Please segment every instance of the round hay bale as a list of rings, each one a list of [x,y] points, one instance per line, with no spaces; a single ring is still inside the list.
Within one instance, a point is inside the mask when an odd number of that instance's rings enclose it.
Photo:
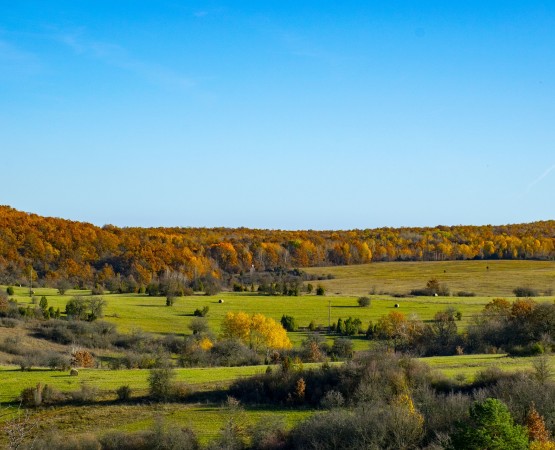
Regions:
[[[79,373],[77,369],[73,368],[71,368],[70,372],[70,376],[78,376]]]
[[[224,300],[223,299],[219,299],[218,303],[222,304],[223,302],[224,304]]]
[[[393,306],[396,308],[399,308],[400,306],[401,305],[397,303]]]

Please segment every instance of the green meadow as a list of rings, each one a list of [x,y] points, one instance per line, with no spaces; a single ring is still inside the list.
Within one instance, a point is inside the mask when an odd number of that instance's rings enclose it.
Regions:
[[[555,262],[535,261],[448,261],[444,262],[406,262],[376,263],[364,265],[310,268],[305,271],[313,275],[332,274],[334,279],[310,282],[314,285],[321,284],[326,288],[326,296],[306,295],[295,297],[259,295],[255,293],[222,292],[214,296],[196,295],[178,298],[172,307],[165,306],[165,297],[151,297],[145,294],[103,294],[106,304],[104,320],[115,324],[120,332],[129,333],[138,330],[162,335],[170,333],[185,335],[190,333],[188,326],[193,317],[193,312],[206,306],[210,308],[207,318],[211,329],[218,335],[222,320],[229,311],[237,312],[260,313],[279,321],[283,314],[292,315],[300,327],[307,327],[311,320],[324,329],[330,323],[336,323],[339,318],[358,317],[365,326],[394,310],[425,320],[431,320],[437,312],[452,306],[462,313],[462,320],[457,324],[462,331],[493,297],[502,296],[509,298],[514,297],[512,290],[519,286],[528,286],[549,294],[551,289],[555,288]],[[411,289],[422,288],[430,278],[436,278],[450,288],[452,295],[447,297],[394,297],[390,294],[407,294]],[[90,295],[90,291],[69,290],[64,296],[59,296],[54,288],[34,288],[36,302],[43,295],[47,297],[49,306],[59,307],[63,312],[66,302],[74,295]],[[32,304],[28,288],[15,287],[15,298],[23,305]],[[294,345],[298,345],[307,335],[302,331],[288,333]],[[361,295],[371,296],[371,307],[359,307],[356,300]],[[364,349],[367,344],[365,340],[355,339],[355,350]],[[475,297],[456,297],[458,291],[475,292]],[[553,296],[542,296],[537,301],[553,300]]]
[[[50,385],[62,391],[78,390],[82,384],[95,387],[104,393],[106,398],[113,398],[115,390],[122,385],[127,385],[131,387],[134,397],[146,395],[148,390],[148,370],[134,369],[122,369],[117,371],[96,369],[80,369],[77,377],[68,375],[70,373],[43,369],[35,369],[31,371],[22,371],[14,366],[0,366],[0,403],[7,403],[15,401],[24,387],[35,387],[39,383]],[[472,381],[477,372],[488,368],[495,367],[508,372],[533,370],[534,357],[510,357],[504,354],[473,354],[465,355],[419,358],[423,362],[450,378],[457,377],[464,375],[466,381]],[[176,376],[175,381],[183,382],[197,390],[211,390],[228,386],[230,382],[238,378],[251,376],[265,371],[267,366],[244,366],[240,367],[187,368],[175,370]],[[319,364],[305,363],[301,366],[307,368],[314,367]],[[555,365],[555,356],[551,356],[551,360]]]
[[[43,409],[36,413],[40,418],[39,429],[43,432],[54,430],[61,433],[66,433],[76,436],[91,434],[96,435],[102,435],[114,431],[123,431],[128,432],[145,430],[151,428],[157,420],[162,419],[165,427],[175,426],[191,428],[199,438],[200,442],[205,444],[215,439],[231,417],[245,429],[255,426],[259,423],[266,423],[277,420],[281,420],[290,428],[316,412],[312,409],[298,409],[274,407],[244,407],[239,413],[229,410],[223,405],[195,403],[183,404],[171,403],[108,404],[76,406],[72,405]],[[2,445],[2,436],[0,436],[0,448]]]
[[[150,370],[132,369],[111,370],[95,369],[79,369],[79,376],[70,376],[68,371],[59,371],[44,369],[34,369],[30,371],[22,371],[14,366],[0,366],[0,403],[7,403],[15,401],[23,388],[36,386],[38,383],[47,384],[61,391],[69,391],[78,390],[82,384],[97,388],[105,393],[106,398],[114,397],[115,390],[121,386],[128,385],[132,389],[134,397],[146,395],[148,391],[148,383],[147,378]],[[195,390],[211,390],[227,386],[234,380],[264,372],[267,366],[258,365],[256,366],[193,368],[175,369],[175,381],[183,382]],[[301,366],[305,368],[315,367],[319,364],[306,363]]]
[[[456,324],[462,332],[491,299],[497,297],[514,298],[513,289],[519,286],[532,287],[545,294],[536,301],[554,301],[550,291],[555,288],[555,263],[535,261],[450,261],[411,263],[377,263],[359,266],[323,267],[305,269],[310,274],[318,276],[331,274],[333,278],[310,282],[315,286],[320,284],[326,288],[326,296],[304,295],[297,297],[265,296],[254,293],[222,292],[216,296],[195,295],[178,298],[172,307],[165,306],[165,297],[153,297],[143,294],[103,294],[106,304],[104,320],[114,324],[120,333],[131,333],[137,330],[163,336],[167,334],[188,335],[194,310],[209,306],[208,323],[216,335],[227,312],[261,313],[278,321],[284,313],[293,316],[302,330],[288,333],[294,345],[299,345],[308,333],[305,328],[312,321],[324,329],[341,318],[358,317],[365,327],[393,310],[430,321],[438,311],[452,306],[462,313],[462,320]],[[190,426],[205,444],[216,437],[232,413],[224,405],[213,403],[153,403],[141,401],[124,404],[114,402],[116,388],[127,384],[132,390],[132,399],[144,398],[148,391],[148,370],[127,370],[81,369],[77,377],[61,372],[38,368],[31,371],[20,371],[16,366],[0,366],[0,403],[5,411],[9,402],[13,405],[23,388],[35,386],[39,383],[50,385],[62,391],[76,391],[84,384],[99,389],[101,402],[91,405],[67,405],[40,409],[41,426],[63,430],[79,435],[84,433],[101,434],[111,430],[131,431],[149,428],[159,416],[168,425]],[[512,372],[533,370],[533,358],[516,358],[487,354],[421,358],[421,360],[446,376],[462,382],[471,382],[479,371],[492,367]],[[183,382],[196,392],[226,388],[235,379],[263,372],[267,366],[176,369],[176,381]],[[245,428],[279,417],[291,426],[312,414],[316,410],[269,407],[245,407],[240,414]],[[15,298],[21,306],[31,306],[45,296],[49,305],[64,311],[66,302],[74,295],[91,295],[89,290],[71,290],[61,297],[53,288],[34,288],[34,300],[30,297],[28,287],[15,287]],[[452,295],[447,297],[397,297],[424,286],[432,277],[449,286]],[[24,329],[0,328],[0,338],[31,331]],[[363,336],[353,338],[356,350],[368,349],[369,343]],[[29,336],[25,339],[25,345],[55,345]],[[358,307],[357,298],[363,295],[371,297],[370,307]],[[474,297],[456,296],[459,291],[474,292]],[[106,350],[97,352],[100,359],[108,354]]]
[[[215,333],[219,333],[222,320],[229,311],[235,312],[260,313],[279,321],[283,314],[292,315],[300,327],[307,327],[312,320],[322,328],[327,327],[329,322],[336,323],[339,318],[358,317],[366,328],[370,321],[374,321],[394,310],[402,311],[408,317],[414,315],[424,320],[432,320],[436,312],[451,306],[461,311],[463,315],[460,324],[464,327],[483,307],[490,299],[486,297],[459,298],[455,297],[440,297],[394,298],[382,295],[372,296],[371,307],[358,307],[356,296],[327,296],[305,295],[297,297],[263,296],[246,293],[235,293],[223,292],[215,296],[196,295],[178,298],[172,307],[166,307],[164,297],[150,297],[145,294],[103,294],[106,304],[104,320],[115,324],[120,332],[129,333],[139,329],[143,331],[162,335],[172,333],[185,335],[191,333],[187,326],[193,318],[193,312],[206,306],[210,307],[207,319],[211,328]],[[72,296],[88,294],[85,290],[60,296],[52,289],[35,289],[35,297],[39,298],[43,295],[47,297],[49,306],[59,307],[63,311],[66,303]],[[299,344],[307,334],[302,331],[288,333],[294,345]],[[16,296],[18,302],[24,306],[32,304],[29,296]],[[399,309],[395,308],[395,304],[400,304]]]
[[[329,293],[343,295],[366,295],[371,291],[395,294],[406,294],[412,289],[423,287],[429,279],[436,278],[450,288],[452,295],[459,291],[473,292],[479,297],[513,297],[513,289],[520,286],[533,287],[544,293],[555,292],[555,262],[526,260],[517,261],[501,260],[477,261],[407,262],[388,262],[351,266],[317,267],[304,269],[307,273],[315,275],[334,275],[334,279],[313,282],[323,285]]]

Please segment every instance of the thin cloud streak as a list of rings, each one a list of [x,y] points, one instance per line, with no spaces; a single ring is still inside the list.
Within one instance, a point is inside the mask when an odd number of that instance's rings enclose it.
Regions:
[[[520,196],[521,197],[526,194],[528,194],[535,185],[539,183],[548,176],[551,172],[555,170],[555,165],[553,165],[547,169],[537,178],[530,183],[527,187],[525,193]]]
[[[82,31],[75,33],[60,33],[53,36],[55,40],[63,44],[73,50],[76,54],[97,59],[114,67],[128,71],[137,75],[153,84],[172,89],[185,90],[191,89],[197,84],[190,78],[183,76],[169,68],[154,63],[142,61],[132,57],[128,53],[124,48],[118,45],[104,42],[95,41],[91,41],[81,37]]]
[[[20,77],[34,76],[41,73],[43,66],[40,59],[36,54],[20,48],[5,40],[0,39],[0,77],[18,82],[22,81]]]

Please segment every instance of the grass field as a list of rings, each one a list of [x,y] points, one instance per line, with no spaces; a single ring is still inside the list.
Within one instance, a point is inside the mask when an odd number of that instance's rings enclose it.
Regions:
[[[338,296],[326,297],[311,295],[295,297],[275,297],[254,295],[249,293],[223,293],[210,297],[197,295],[179,298],[172,307],[165,306],[165,298],[148,296],[143,294],[108,294],[103,296],[107,303],[104,320],[115,324],[120,332],[128,333],[136,329],[159,334],[191,334],[187,327],[191,320],[195,309],[209,306],[210,310],[207,318],[212,331],[219,333],[222,320],[228,311],[244,311],[250,313],[262,313],[279,321],[283,314],[293,315],[300,327],[306,327],[313,320],[322,327],[328,327],[328,313],[332,323],[336,323],[339,318],[357,317],[361,319],[364,327],[395,309],[394,305],[399,302],[401,311],[408,316],[415,315],[424,320],[431,320],[437,311],[453,306],[462,312],[463,318],[460,324],[464,327],[473,316],[480,311],[489,300],[485,297],[462,298],[450,297],[424,297],[405,299],[399,299],[386,296],[373,296],[371,306],[363,309],[357,305],[357,297]],[[35,289],[36,297],[46,295],[49,305],[63,309],[72,295],[58,296],[54,289]],[[307,336],[305,332],[293,332],[288,334],[295,346]],[[30,297],[17,295],[17,299],[23,306],[31,303]],[[357,348],[366,348],[368,342],[355,340]],[[217,303],[220,298],[225,303]]]
[[[141,396],[147,393],[148,386],[147,379],[149,371],[136,369],[128,370],[123,369],[115,371],[94,369],[81,369],[78,377],[70,376],[68,372],[53,371],[45,369],[37,369],[30,371],[22,371],[14,366],[0,366],[0,403],[13,402],[24,387],[35,387],[37,383],[47,384],[63,391],[77,390],[84,383],[112,393],[119,387],[123,385],[128,385],[132,388],[134,396]],[[478,371],[491,367],[497,367],[505,371],[512,372],[519,370],[532,370],[534,358],[515,358],[504,355],[479,354],[477,355],[466,355],[422,358],[418,359],[451,378],[461,374],[465,376],[467,381],[471,381]],[[183,381],[197,389],[214,389],[218,387],[224,387],[237,378],[250,376],[265,371],[266,366],[244,366],[238,367],[196,368],[176,369],[176,381]],[[309,368],[318,365],[304,363],[303,368]],[[551,356],[551,360],[555,365],[555,356]]]
[[[129,385],[133,391],[133,396],[146,395],[148,390],[147,378],[150,370],[132,369],[112,370],[90,369],[79,369],[79,376],[70,376],[68,370],[63,372],[44,369],[34,369],[30,371],[22,371],[14,366],[0,366],[0,403],[12,402],[18,397],[22,389],[26,387],[34,387],[38,383],[47,384],[63,391],[77,390],[84,383],[112,393],[120,386]],[[184,382],[197,390],[214,389],[227,386],[233,380],[264,372],[267,366],[260,365],[256,366],[196,368],[175,369],[176,376],[175,381]],[[304,363],[303,368],[315,367],[319,364],[311,363]]]
[[[535,358],[531,357],[512,357],[502,354],[470,354],[472,355],[449,356],[420,358],[420,361],[424,362],[445,375],[450,378],[460,375],[464,375],[466,381],[472,381],[477,372],[491,367],[495,367],[507,372],[526,371],[532,371]],[[555,367],[555,355],[550,356],[551,365]]]
[[[547,292],[555,287],[555,262],[523,261],[452,261],[448,262],[378,263],[366,265],[307,269],[312,274],[333,274],[334,279],[311,282],[324,285],[327,291],[326,296],[272,297],[253,294],[224,292],[212,297],[197,295],[179,298],[173,307],[165,307],[165,298],[134,294],[106,294],[105,320],[115,324],[120,332],[128,333],[136,329],[161,335],[172,333],[186,335],[195,309],[209,306],[208,322],[215,333],[219,333],[222,320],[228,311],[258,312],[278,320],[284,314],[293,315],[300,327],[306,327],[312,320],[324,327],[340,318],[359,317],[365,326],[394,310],[426,320],[431,320],[436,312],[452,306],[462,312],[462,321],[456,323],[462,331],[490,300],[495,296],[513,297],[512,290],[518,286],[527,286]],[[118,404],[109,402],[95,405],[74,405],[43,409],[39,413],[44,427],[80,433],[102,434],[110,430],[137,430],[149,427],[158,415],[169,424],[189,425],[196,431],[203,442],[213,439],[229,417],[229,411],[220,404]],[[70,377],[68,373],[41,369],[25,372],[4,365],[0,370],[0,403],[13,402],[24,387],[34,386],[38,383],[49,384],[63,391],[77,390],[83,382],[104,392],[102,398],[113,399],[115,389],[128,384],[137,398],[147,393],[147,370],[117,370],[81,369],[78,377]],[[447,376],[470,382],[477,372],[489,367],[498,367],[507,371],[532,370],[533,358],[511,358],[504,355],[462,355],[457,356],[422,358],[424,362]],[[197,391],[227,386],[232,380],[264,371],[266,366],[177,369],[176,381],[185,381]],[[246,408],[242,416],[246,426],[279,416],[291,425],[313,414],[314,410],[267,408]],[[412,289],[423,287],[431,277],[448,285],[452,293],[459,291],[476,292],[476,297],[425,297],[395,298],[391,294],[405,294]],[[90,295],[90,291],[69,291],[62,297],[53,288],[34,288],[36,301],[45,295],[50,306],[64,310],[66,302],[74,295]],[[27,288],[16,288],[15,299],[24,306],[32,303]],[[0,328],[0,338],[30,332],[22,327],[16,329]],[[358,307],[356,300],[359,295],[367,295],[374,291],[369,308]],[[306,335],[305,331],[288,333],[294,344],[299,344]],[[24,345],[56,345],[27,336]],[[356,350],[368,348],[368,340],[356,337],[354,341]],[[552,301],[553,297],[543,296],[537,301]],[[398,302],[400,309],[393,307]]]
[[[491,298],[497,296],[513,297],[512,290],[518,286],[529,286],[545,292],[555,287],[555,262],[535,261],[450,261],[446,262],[387,263],[306,269],[310,274],[334,274],[334,279],[315,282],[323,284],[327,290],[327,296],[306,295],[298,297],[262,296],[251,293],[223,292],[215,296],[197,295],[179,298],[173,307],[166,307],[164,297],[150,297],[144,294],[107,294],[103,296],[107,303],[104,320],[116,324],[120,332],[128,333],[136,329],[159,334],[175,333],[184,335],[190,333],[187,327],[196,308],[209,307],[208,321],[213,331],[218,333],[222,319],[228,311],[260,312],[277,320],[284,314],[293,315],[300,327],[305,327],[313,320],[319,325],[326,328],[329,319],[334,324],[339,318],[356,317],[361,319],[364,327],[393,310],[396,303],[400,304],[400,311],[409,316],[414,315],[423,320],[431,320],[436,312],[451,306],[461,311],[463,315],[459,326],[462,330]],[[476,293],[477,297],[425,297],[395,298],[387,294],[373,295],[371,307],[365,308],[358,307],[356,300],[359,295],[368,295],[369,291],[393,293],[407,293],[411,289],[424,287],[427,280],[434,277],[448,286],[453,294],[462,290]],[[58,296],[55,289],[35,288],[35,298],[46,296],[50,306],[60,307],[63,312],[66,302],[74,295],[90,294],[90,291],[69,291],[63,296]],[[16,288],[16,299],[23,305],[31,303],[27,288]],[[304,339],[305,333],[296,332],[288,334],[295,345]],[[355,340],[355,349],[366,348],[366,341]],[[541,301],[553,300],[553,297],[540,297]]]
[[[406,262],[398,262],[376,263],[352,266],[320,267],[303,269],[308,273],[317,275],[332,274],[336,279],[315,282],[324,285],[330,294],[338,292],[342,295],[367,295],[370,291],[405,294],[412,289],[424,287],[428,279],[435,278],[449,287],[452,293],[460,291],[471,291],[482,297],[493,297],[497,296],[512,297],[514,288],[521,286],[533,287],[543,292],[551,290],[555,291],[555,261],[524,261],[490,260],[484,261]]]
[[[97,405],[67,406],[43,409],[36,413],[39,420],[40,433],[54,430],[58,433],[76,436],[86,434],[103,435],[112,431],[136,431],[149,429],[157,419],[162,419],[165,426],[189,427],[194,430],[202,443],[206,443],[216,438],[226,422],[232,414],[224,405],[204,404],[194,404],[160,403],[148,404],[142,403],[123,405],[119,404]],[[243,427],[250,427],[261,421],[266,422],[271,420],[282,419],[289,428],[313,414],[316,410],[272,407],[246,407],[239,414],[233,413],[234,419],[239,421]],[[0,433],[0,447],[3,447],[3,440],[4,436]]]

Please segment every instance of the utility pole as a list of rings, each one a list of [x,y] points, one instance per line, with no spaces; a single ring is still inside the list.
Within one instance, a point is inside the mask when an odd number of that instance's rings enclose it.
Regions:
[[[331,334],[331,300],[332,299],[328,300],[328,334]]]
[[[31,266],[30,268],[30,278],[29,291],[29,295],[31,298],[33,294],[32,287],[32,272],[33,270]]]

